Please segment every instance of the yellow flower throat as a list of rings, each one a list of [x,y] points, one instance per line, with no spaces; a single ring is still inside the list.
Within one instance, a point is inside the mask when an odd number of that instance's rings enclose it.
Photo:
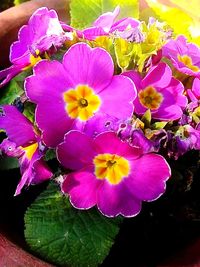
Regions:
[[[93,161],[95,168],[95,176],[99,179],[104,180],[102,179],[106,179],[110,184],[115,185],[119,184],[123,179],[124,178],[128,176],[130,172],[130,168],[128,160],[121,156],[114,154],[105,153],[103,154],[98,154],[93,160]]]
[[[67,113],[72,119],[76,119],[77,118],[82,121],[86,121],[93,116],[95,112],[97,112],[100,107],[101,103],[101,101],[99,97],[94,93],[93,89],[86,85],[78,85],[75,89],[71,89],[63,93],[64,102],[66,103],[66,108],[65,108]]]

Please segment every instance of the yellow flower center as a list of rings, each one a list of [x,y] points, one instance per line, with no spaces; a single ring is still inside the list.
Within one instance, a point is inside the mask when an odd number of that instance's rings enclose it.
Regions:
[[[128,160],[127,160],[123,157],[113,154],[106,153],[104,154],[98,154],[93,160],[93,162],[95,166],[95,174],[97,178],[103,180],[103,179],[107,179],[107,180],[110,184],[115,185],[119,184],[122,180],[124,178],[128,176],[130,172],[130,168]]]
[[[186,55],[180,56],[182,55],[178,55],[178,59],[180,63],[181,62],[187,67],[191,70],[195,72],[198,72],[200,70],[197,66],[193,65],[193,63],[191,57],[190,57]]]
[[[151,110],[158,109],[163,100],[163,98],[162,94],[157,91],[156,90],[153,86],[149,86],[139,92],[138,95],[139,100],[142,105],[146,108],[151,109]]]
[[[41,60],[43,59],[39,56],[36,56],[36,57],[32,55],[30,57],[30,63],[29,67],[31,67],[35,65],[35,64]]]
[[[29,68],[34,66],[35,64],[41,60],[43,59],[39,56],[40,52],[37,48],[37,50],[35,52],[36,55],[32,55],[31,53],[30,58],[30,64],[22,69],[25,70],[29,69]]]
[[[33,155],[37,149],[38,147],[38,143],[34,143],[29,146],[25,147],[20,147],[25,153],[27,158],[29,159],[27,160],[31,160]]]
[[[93,116],[95,112],[97,112],[100,107],[101,103],[100,99],[89,86],[85,85],[78,85],[75,89],[71,89],[65,92],[64,91],[63,97],[66,104],[66,111],[69,116],[73,119],[77,118],[81,120],[82,121],[86,121]]]

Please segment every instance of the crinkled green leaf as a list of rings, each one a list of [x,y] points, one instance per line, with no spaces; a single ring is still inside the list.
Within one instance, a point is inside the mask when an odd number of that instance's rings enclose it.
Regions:
[[[69,202],[67,197],[61,194],[60,190],[56,184],[52,183],[36,200],[27,211],[25,217],[25,234],[26,240],[34,252],[38,253],[42,257],[60,266],[83,267],[94,267],[101,263],[107,255],[119,230],[119,223],[121,222],[121,218],[113,219],[106,218],[95,209],[91,209],[87,211],[83,211],[73,208]]]
[[[139,14],[139,0],[72,0],[70,5],[71,21],[71,25],[76,28],[80,29],[91,26],[94,21],[102,14],[109,11],[113,11],[118,4],[121,8],[120,17],[126,17],[130,16],[136,18],[138,18]]]

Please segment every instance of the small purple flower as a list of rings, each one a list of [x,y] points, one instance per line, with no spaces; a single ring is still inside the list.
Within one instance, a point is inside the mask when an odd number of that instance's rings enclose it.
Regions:
[[[27,78],[25,83],[26,93],[30,100],[37,104],[36,113],[36,121],[42,132],[42,137],[46,145],[50,147],[56,147],[59,143],[63,141],[64,134],[71,129],[78,129],[82,131],[87,127],[89,123],[94,124],[95,117],[104,113],[106,121],[108,116],[120,119],[124,119],[130,117],[133,111],[133,105],[132,103],[136,96],[136,90],[134,85],[130,79],[121,75],[117,75],[113,76],[114,70],[113,62],[111,57],[104,49],[98,48],[93,49],[83,43],[79,43],[74,45],[68,50],[64,56],[62,65],[59,61],[43,61],[38,63],[34,69],[34,75]]]
[[[58,19],[57,14],[54,10],[49,10],[45,7],[37,9],[30,18],[28,24],[23,26],[19,31],[18,36],[18,41],[16,41],[11,45],[10,52],[10,60],[13,65],[7,69],[0,71],[0,80],[4,79],[0,85],[1,86],[5,85],[8,82],[15,76],[23,70],[34,65],[41,60],[41,55],[53,48],[54,50],[62,46],[66,40],[70,38],[70,34],[64,32]]]
[[[65,179],[62,185],[62,192],[70,194],[70,200],[73,206],[80,209],[88,209],[96,205],[101,212],[106,216],[111,217],[116,216],[120,214],[126,217],[131,217],[136,215],[140,212],[142,201],[152,201],[158,198],[164,193],[166,185],[166,181],[170,176],[170,167],[162,156],[151,153],[147,154],[142,154],[142,148],[138,147],[132,147],[127,143],[120,140],[114,132],[105,132],[99,135],[94,139],[78,131],[70,131],[65,137],[64,142],[59,145],[57,151],[58,158],[63,166],[75,171],[65,176]]]
[[[13,106],[6,105],[1,107],[0,122],[0,129],[5,130],[8,137],[9,138],[4,140],[0,145],[0,151],[10,157],[17,157],[19,161],[22,177],[17,187],[15,194],[16,195],[20,194],[22,189],[25,185],[36,184],[51,178],[52,173],[42,158],[44,155],[44,150],[40,150],[40,137],[36,133],[33,126],[29,120],[23,115]]]
[[[196,129],[189,125],[183,125],[185,126],[180,126],[176,133],[168,133],[169,137],[168,148],[168,155],[176,159],[183,155],[190,150],[200,150],[200,131],[197,129]]]
[[[82,33],[84,38],[89,40],[93,40],[97,37],[101,36],[105,36],[116,32],[121,33],[128,31],[129,31],[129,36],[131,35],[135,36],[138,40],[139,36],[137,33],[137,38],[136,36],[136,32],[131,32],[130,34],[130,30],[131,30],[139,26],[140,22],[130,17],[126,18],[116,21],[117,18],[119,14],[120,10],[119,6],[117,6],[113,12],[108,12],[101,15],[93,24],[93,26],[82,31]]]
[[[135,28],[131,28],[123,31],[116,31],[115,33],[116,37],[119,37],[123,39],[129,41],[127,42],[142,43],[145,39],[145,35],[144,35],[139,27],[133,27]]]
[[[164,63],[160,63],[156,66],[151,68],[147,75],[143,79],[137,72],[133,71],[126,72],[122,74],[127,76],[133,80],[136,86],[138,93],[137,97],[134,101],[135,113],[139,115],[143,115],[149,108],[153,118],[158,120],[167,121],[179,119],[182,116],[183,112],[182,110],[186,107],[187,103],[187,98],[183,94],[184,88],[181,82],[172,77],[172,72],[168,65]]]
[[[194,44],[192,43],[187,43],[187,39],[183,36],[182,35],[178,36],[176,40],[170,40],[163,48],[163,56],[169,58],[176,69],[182,73],[192,76],[196,77],[200,77],[200,48]]]
[[[144,129],[148,136],[148,139],[144,133],[139,126],[142,122],[137,119],[134,123],[132,119],[120,120],[114,117],[107,116],[100,114],[92,119],[91,118],[90,124],[85,126],[84,132],[88,135],[94,138],[100,133],[104,132],[109,131],[115,132],[120,139],[127,142],[132,146],[138,146],[142,147],[144,153],[154,152],[158,152],[163,144],[165,143],[167,138],[166,131],[162,129],[156,130]]]

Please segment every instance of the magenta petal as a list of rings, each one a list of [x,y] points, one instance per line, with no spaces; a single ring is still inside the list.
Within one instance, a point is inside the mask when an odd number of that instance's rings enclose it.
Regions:
[[[22,176],[22,177],[16,189],[15,195],[16,195],[20,194],[22,189],[25,185],[36,184],[37,184],[46,180],[50,179],[52,176],[52,172],[43,160],[42,158],[43,154],[37,149],[31,159],[27,159],[26,154],[19,158],[20,169]]]
[[[109,31],[115,20],[119,14],[120,10],[120,8],[118,5],[113,12],[107,12],[101,15],[93,24],[93,26],[100,27],[104,29],[105,31],[109,32]]]
[[[100,112],[98,113],[90,119],[87,122],[84,126],[84,133],[92,137],[96,137],[99,134],[103,132],[110,131],[115,131],[119,122],[119,120],[115,117],[114,116],[112,117],[107,114],[105,114]]]
[[[99,134],[94,140],[95,145],[96,147],[96,151],[99,153],[111,153],[119,155],[124,156],[127,158],[132,158],[130,159],[138,158],[142,153],[142,148],[132,147],[130,145],[125,142],[123,142],[117,137],[116,133],[112,132],[104,132],[106,133]]]
[[[98,27],[89,27],[91,28],[86,28],[86,29],[82,31],[82,33],[85,39],[89,40],[93,40],[97,37],[105,35],[107,35],[107,34],[102,28]]]
[[[71,79],[74,87],[80,84],[86,84],[93,88],[97,93],[101,90],[105,88],[111,81],[114,71],[114,67],[112,59],[108,52],[101,48],[97,48],[91,49],[87,44],[79,43],[72,46],[66,53],[63,60],[63,64],[66,72],[67,72]]]
[[[126,30],[128,27],[135,28],[140,25],[139,21],[134,19],[130,17],[126,18],[124,18],[120,20],[119,20],[113,24],[111,28],[111,32],[118,31],[126,31]]]
[[[48,166],[43,159],[41,159],[36,161],[35,161],[33,165],[34,171],[35,173],[34,178],[31,182],[31,184],[37,184],[45,181],[50,179],[51,178],[53,174]]]
[[[28,47],[33,41],[33,36],[30,32],[29,26],[25,25],[19,30],[18,37],[18,41],[16,41],[11,45],[10,52],[10,61],[15,64],[17,59],[21,57],[26,53],[27,54],[26,61],[29,62],[30,54],[31,53],[27,53],[28,49]]]
[[[153,118],[156,119],[164,121],[176,120],[180,118],[182,116],[183,112],[181,108],[177,105],[170,105],[169,107],[165,107],[165,108],[159,110],[159,112],[157,112],[153,113]]]
[[[182,35],[179,36],[175,39],[177,40],[170,40],[167,44],[163,46],[162,50],[163,54],[164,57],[168,57],[177,58],[177,54],[183,55],[186,54],[187,56],[188,51],[187,46],[186,37]]]
[[[25,83],[26,93],[32,102],[38,104],[36,110],[36,121],[38,125],[42,132],[42,136],[44,143],[48,146],[52,147],[56,147],[59,143],[63,141],[64,135],[68,130],[70,130],[73,123],[73,120],[69,118],[67,113],[65,110],[65,103],[63,97],[63,93],[68,90],[71,86],[68,78],[66,73],[63,68],[62,64],[56,61],[42,61],[37,64],[34,69],[34,75],[27,78]]]
[[[105,181],[101,186],[98,191],[98,196],[97,205],[99,209],[105,216],[112,217],[116,216],[121,214],[122,215],[126,217],[131,217],[135,216],[140,212],[141,208],[141,200],[138,199],[132,195],[131,191],[126,187],[124,182],[120,183],[119,185],[115,186],[110,185],[109,183]]]
[[[14,195],[16,196],[20,194],[22,189],[26,184],[28,180],[29,178],[30,180],[30,176],[32,179],[32,169],[30,168],[28,168],[22,175],[20,182],[18,184]]]
[[[142,79],[141,75],[137,72],[133,70],[134,71],[130,70],[132,71],[123,72],[121,75],[129,77],[134,83],[136,87],[138,90],[141,89],[141,83]]]
[[[18,158],[23,155],[24,151],[19,147],[17,147],[16,143],[11,141],[7,138],[3,140],[0,145],[0,154],[4,154],[10,157],[14,157]]]
[[[131,176],[125,179],[126,185],[135,197],[142,200],[151,201],[156,199],[165,192],[166,182],[169,178],[171,174],[171,171],[169,166],[165,159],[162,156],[154,154],[147,154],[135,160],[131,161]]]
[[[76,170],[80,169],[86,164],[91,164],[92,161],[95,154],[95,152],[93,144],[92,139],[86,135],[78,131],[69,131],[65,136],[64,142],[57,146],[57,153],[58,159],[64,167],[74,170]]]
[[[73,206],[80,209],[88,209],[96,205],[97,201],[97,196],[96,198],[98,188],[101,182],[100,180],[97,180],[93,173],[91,169],[86,168],[78,172],[74,172],[67,175],[62,185],[62,190],[64,193],[68,193],[70,196],[70,200]]]
[[[199,99],[200,97],[200,80],[197,78],[195,78],[193,82],[192,91],[197,98]]]
[[[163,63],[159,63],[158,65],[152,68],[151,69],[142,81],[141,86],[142,84],[142,88],[144,88],[150,85],[152,85],[156,87],[164,88],[167,87],[171,80],[172,74],[172,72],[170,68],[167,64]]]
[[[102,102],[101,112],[105,113],[111,116],[115,117],[119,119],[125,119],[131,117],[131,116],[133,112],[133,101],[136,97],[137,94],[135,86],[133,82],[128,78],[124,76],[120,75],[121,76],[114,76],[111,83],[110,84],[106,89],[101,91],[99,94],[100,97]]]
[[[22,176],[20,181],[17,186],[15,193],[15,196],[19,195],[25,185],[29,186],[31,184],[36,184],[41,183],[51,178],[53,174],[52,173],[48,167],[44,162],[43,160],[39,160],[41,161],[36,161],[33,165],[31,162],[29,166],[23,173],[22,171]]]
[[[22,66],[16,66],[14,65],[10,67],[1,71],[0,72],[0,88],[6,84],[14,77],[19,74],[22,70]]]
[[[0,129],[1,129],[5,130],[10,141],[15,142],[17,146],[22,146],[27,144],[31,142],[32,141],[36,141],[36,135],[34,131],[33,125],[31,123],[23,114],[18,111],[16,107],[9,105],[5,105],[1,107],[2,110],[0,114]]]
[[[44,102],[46,101],[46,97],[51,94],[56,95],[56,96],[60,95],[68,89],[71,88],[70,80],[67,76],[66,72],[63,67],[62,64],[57,61],[51,61],[43,60],[38,63],[34,68],[34,74],[25,79],[25,91],[30,100],[35,103]]]
[[[73,122],[73,120],[69,118],[64,108],[65,108],[63,101],[61,97],[54,97],[54,95],[53,94],[49,94],[46,98],[44,103],[42,103],[38,104],[36,111],[36,121],[38,126],[42,132],[42,139],[45,144],[49,147],[55,148],[57,145],[63,141],[65,133],[71,129]]]
[[[182,83],[174,78],[172,78],[172,79],[167,89],[168,89],[168,90],[173,96],[176,104],[184,109],[184,107],[185,109],[188,102],[187,98],[184,94],[184,87]]]

